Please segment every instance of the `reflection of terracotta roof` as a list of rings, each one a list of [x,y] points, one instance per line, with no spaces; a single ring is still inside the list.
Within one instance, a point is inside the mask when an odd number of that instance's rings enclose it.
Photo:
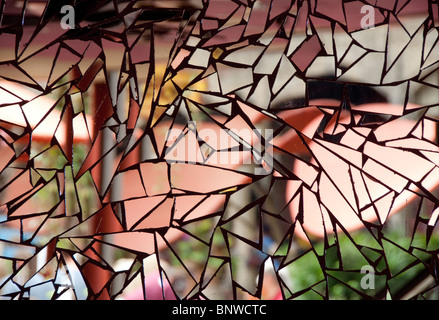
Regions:
[[[372,130],[367,128],[358,128],[357,137],[351,136],[352,130],[348,130],[341,146],[317,139],[318,143],[309,139],[305,145],[294,129],[273,140],[273,145],[294,154],[303,153],[310,149],[314,158],[320,159],[321,176],[319,192],[320,201],[333,212],[340,225],[349,231],[364,227],[363,221],[374,223],[382,223],[388,218],[386,213],[394,214],[416,197],[413,192],[405,191],[394,199],[395,193],[382,184],[374,183],[374,179],[386,179],[386,185],[402,190],[406,186],[400,184],[407,180],[385,167],[400,168],[399,173],[408,175],[411,180],[420,179],[432,169],[432,165],[421,158],[393,147],[409,148],[414,143],[405,139],[400,141],[400,145],[396,142],[400,128],[411,130],[417,125],[416,121],[401,118],[397,124],[391,121],[376,128],[373,133],[378,141],[393,140],[386,144],[389,148],[368,142],[365,151],[372,160],[363,165],[361,153],[355,150],[367,139],[360,135]],[[320,237],[324,237],[323,221],[328,231],[332,229],[328,214],[320,208],[311,184],[306,187],[305,198],[296,200],[306,202],[304,210],[304,227],[307,232]],[[309,107],[283,111],[278,117],[310,138],[316,132],[323,116],[319,108]],[[335,188],[359,188],[349,177],[349,163],[362,170],[365,182],[362,201],[369,203],[373,202],[373,206],[366,206],[362,203],[361,214],[353,210],[354,204],[346,200],[347,195]],[[293,171],[302,181],[289,181],[287,189],[287,202],[303,183],[315,181],[318,173],[312,166],[297,159]],[[182,181],[187,181],[195,190],[198,181],[201,187],[203,181],[213,181],[209,175],[203,174],[203,170],[212,170],[201,165],[179,164],[186,168],[180,173],[184,173]],[[403,106],[385,103],[374,103],[355,106],[351,106],[353,110],[370,112],[378,114],[399,114],[404,110]],[[435,126],[428,122],[423,125],[422,141],[416,140],[415,148],[422,142],[425,149],[438,152],[439,148],[427,142],[435,139]],[[310,101],[310,105],[327,106],[339,106],[339,101],[324,99]],[[423,186],[428,190],[433,190],[439,183],[430,179],[426,179]],[[290,207],[292,218],[296,218],[298,213],[298,203],[292,200]],[[346,169],[346,176],[333,185],[334,177],[340,176],[340,169]],[[229,185],[246,183],[243,177]],[[251,118],[252,122],[262,121],[261,115]],[[404,109],[416,109],[417,105],[409,104]],[[305,236],[301,230],[297,230],[298,235]],[[375,161],[379,161],[384,165],[376,165]],[[356,190],[360,195],[362,190]],[[222,176],[222,181],[227,180]]]
[[[364,226],[363,220],[376,223],[385,221],[390,208],[392,214],[398,211],[416,195],[412,192],[406,191],[394,199],[395,192],[406,179],[414,180],[427,174],[426,170],[431,167],[425,165],[422,158],[392,147],[397,145],[397,128],[415,128],[416,122],[402,118],[404,124],[388,122],[375,129],[373,133],[378,140],[392,140],[388,148],[366,141],[364,128],[357,130],[349,128],[339,146],[318,138],[314,141],[309,138],[317,132],[322,119],[322,112],[318,108],[312,106],[280,112],[278,117],[302,133],[300,138],[294,129],[273,140],[274,145],[293,154],[298,154],[310,151],[315,159],[319,162],[320,172],[311,164],[297,160],[292,170],[300,180],[290,180],[287,185],[287,201],[291,200],[290,209],[293,219],[297,218],[299,211],[299,201],[303,201],[303,218],[305,231],[320,237],[325,236],[323,222],[328,230],[333,228],[326,208],[330,210],[341,226],[350,231]],[[143,251],[144,247],[139,245],[139,237],[144,237],[154,242],[153,230],[159,228],[170,228],[165,235],[166,241],[171,242],[181,236],[183,232],[171,227],[171,219],[188,221],[212,214],[221,210],[224,202],[224,194],[196,196],[197,193],[216,192],[248,183],[252,180],[246,175],[200,164],[176,163],[171,166],[169,180],[167,166],[163,163],[141,163],[139,168],[132,169],[128,166],[115,177],[122,183],[122,192],[115,201],[124,201],[128,232],[114,226],[109,229],[101,229],[102,234],[108,232],[115,234],[112,240],[115,245]],[[386,110],[399,111],[401,106],[379,103],[351,107],[356,110],[365,110],[377,113],[390,113]],[[436,127],[425,124],[423,134],[426,149],[433,148],[436,153],[439,149],[425,140],[434,140]],[[63,125],[59,111],[53,109],[44,121]],[[115,222],[113,210],[102,210],[98,218]],[[363,195],[365,199],[359,199],[361,212],[357,212],[355,199],[350,197],[353,187],[358,195]],[[339,102],[332,100],[311,101],[312,105],[336,106]],[[36,124],[34,135],[42,138],[51,137],[54,129],[48,133],[36,131],[41,125]],[[13,123],[14,110],[21,110],[18,106],[9,113],[0,115],[3,119]],[[427,190],[431,190],[437,186],[437,182],[426,179],[424,185]],[[371,159],[364,163],[360,152],[355,150],[364,144],[364,152]],[[299,188],[303,188],[303,199],[290,199]],[[179,190],[194,192],[193,196],[178,197]],[[397,174],[389,174],[387,167],[401,167]],[[395,190],[391,190],[373,180],[386,180],[386,186],[394,186]],[[313,183],[318,178],[321,185],[317,194],[313,187]],[[400,147],[410,147],[411,142],[406,139],[400,142]],[[173,196],[177,196],[175,202],[168,194],[171,189],[168,180],[173,185]],[[250,116],[253,123],[263,119],[259,116]],[[404,177],[405,168],[410,168],[410,177]],[[21,114],[17,116],[17,125],[21,125]],[[92,225],[91,218],[82,223]],[[298,229],[296,234],[304,236],[303,232]],[[32,118],[33,114],[29,112],[24,116]],[[158,172],[160,177],[154,177],[153,172]],[[210,128],[207,122],[203,124],[204,128]],[[175,205],[174,217],[170,212]],[[53,104],[53,100],[47,100],[48,104]],[[158,185],[160,179],[165,185]],[[166,245],[161,241],[158,247]],[[157,135],[156,139],[166,139]],[[238,168],[240,164],[235,164],[234,169]],[[423,162],[418,165],[412,161]],[[88,141],[88,134],[83,138]],[[411,110],[417,106],[410,105]],[[319,205],[320,200],[325,207]],[[373,206],[365,204],[372,202]],[[149,251],[154,252],[152,246]]]
[[[304,231],[315,236],[322,237],[333,230],[331,218],[328,210],[344,230],[351,231],[364,227],[364,221],[376,224],[381,224],[388,219],[388,215],[396,213],[413,201],[419,188],[413,185],[407,190],[403,190],[410,181],[422,182],[422,187],[430,191],[438,187],[439,182],[434,179],[429,179],[437,174],[433,163],[404,149],[423,149],[429,152],[439,152],[439,147],[427,141],[434,141],[436,137],[436,127],[430,122],[422,123],[423,133],[414,131],[419,122],[402,117],[388,122],[373,130],[365,127],[349,129],[338,145],[321,139],[308,140],[307,145],[313,155],[313,161],[309,164],[302,161],[295,161],[294,172],[301,180],[290,180],[287,184],[286,201],[290,201],[289,207],[293,218],[303,219],[303,231],[297,223],[296,234],[304,238]],[[353,106],[352,109],[385,114],[389,109],[398,113],[404,109],[402,106],[379,103],[365,105]],[[379,142],[385,142],[385,146],[366,140],[366,134],[373,134]],[[404,138],[409,134],[399,131],[411,131],[420,138]],[[300,187],[303,191],[303,199],[294,196]],[[317,179],[319,184],[318,193],[312,186]],[[363,153],[356,150],[361,147],[368,160],[363,159]],[[414,109],[416,105],[407,106]]]
[[[32,130],[32,140],[41,141],[51,141],[54,136],[62,146],[65,143],[66,125],[63,120],[61,111],[55,108],[57,102],[54,98],[46,96],[20,85],[9,82],[0,82],[0,120],[15,126],[26,127],[29,125]],[[91,128],[91,118],[80,113],[73,118],[73,136],[74,142],[90,142],[89,128]]]

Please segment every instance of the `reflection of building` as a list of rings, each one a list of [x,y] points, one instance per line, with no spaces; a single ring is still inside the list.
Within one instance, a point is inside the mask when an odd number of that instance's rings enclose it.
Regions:
[[[323,259],[313,256],[313,241],[322,242],[308,227],[312,213],[325,222],[328,251],[338,249],[336,227],[351,231],[340,217],[349,214],[371,230],[379,229],[398,193],[405,191],[420,201],[431,201],[429,184],[436,177],[436,140],[428,130],[436,121],[438,35],[424,6],[402,1],[377,1],[376,28],[361,30],[360,1],[320,1],[316,2],[256,1],[249,6],[236,2],[210,1],[199,18],[174,8],[159,9],[158,5],[175,5],[174,1],[150,1],[111,3],[86,17],[82,3],[77,6],[78,30],[65,31],[51,15],[59,17],[53,2],[45,9],[36,2],[25,8],[20,2],[6,4],[1,34],[0,71],[3,99],[0,116],[2,127],[2,179],[8,174],[0,189],[3,205],[1,227],[25,231],[15,240],[1,239],[33,250],[25,256],[2,259],[9,270],[28,270],[27,277],[50,261],[49,280],[57,269],[85,277],[69,280],[71,286],[87,287],[87,293],[75,297],[109,298],[121,292],[131,281],[141,283],[146,256],[157,255],[157,267],[167,277],[171,271],[160,260],[173,262],[188,283],[174,290],[182,297],[200,294],[214,298],[215,288],[207,284],[218,272],[232,293],[240,297],[258,295],[264,274],[275,276],[284,297],[300,295],[288,281],[290,268],[298,255],[292,241],[304,228],[303,244],[309,251],[301,256],[319,269]],[[204,125],[219,129],[246,128],[259,140],[272,140],[277,152],[273,176],[256,175],[246,166],[213,166],[164,161],[173,144],[166,135],[170,129],[182,128],[180,143],[191,137]],[[238,134],[232,146],[216,146],[202,137],[196,140],[200,157],[208,161],[213,154],[244,150],[261,159],[265,149]],[[411,141],[399,141],[406,136],[422,142],[422,151],[401,152]],[[122,270],[113,269],[113,258],[119,254],[132,263]],[[275,139],[257,133],[254,127],[275,129]],[[183,254],[191,250],[202,255],[196,267],[191,268],[194,258]],[[387,254],[372,243],[367,262],[373,263],[373,253]],[[409,171],[401,159],[412,159],[421,165]],[[358,92],[370,99],[370,92],[377,92],[380,99],[360,101]],[[74,296],[68,282],[54,283],[62,289]],[[285,194],[298,211],[285,209]],[[184,5],[202,8],[201,1],[186,1]],[[178,245],[188,242],[193,246],[183,252]],[[24,288],[28,279],[12,277]],[[25,10],[24,26],[20,26],[21,9]],[[187,121],[195,121],[200,127],[186,127]],[[323,296],[313,282],[310,291]],[[274,246],[267,246],[268,236],[273,236]],[[396,175],[399,180],[390,179],[382,172]],[[315,83],[324,94],[316,97]],[[28,91],[11,88],[17,83]],[[425,114],[418,105],[429,107]],[[285,191],[287,181],[294,187]],[[39,199],[40,208],[31,207]],[[429,91],[428,98],[418,92]],[[386,106],[368,103],[387,102]],[[427,224],[434,224],[434,214]],[[335,170],[328,159],[334,159]]]

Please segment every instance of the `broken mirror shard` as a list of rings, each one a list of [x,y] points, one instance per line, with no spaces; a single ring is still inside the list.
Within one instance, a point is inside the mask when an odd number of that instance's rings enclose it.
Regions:
[[[439,152],[437,132],[439,117],[439,32],[438,1],[416,0],[387,0],[369,1],[289,0],[81,1],[7,1],[1,3],[0,27],[0,299],[98,300],[108,299],[438,299],[439,208]]]

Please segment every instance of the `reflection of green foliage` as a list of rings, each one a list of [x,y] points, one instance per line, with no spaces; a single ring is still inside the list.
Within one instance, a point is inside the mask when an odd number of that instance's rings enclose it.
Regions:
[[[324,275],[322,269],[314,251],[310,250],[286,266],[285,268],[288,272],[291,280],[290,285],[293,293],[298,293],[306,289],[311,287],[316,286],[316,288],[320,289],[319,283],[324,280]],[[305,292],[304,291],[300,298],[307,299],[316,299],[318,295],[315,294],[315,291],[311,290],[312,291]]]
[[[325,250],[324,259],[325,281],[325,285],[316,286],[314,284],[323,279],[322,267],[317,263],[318,257],[315,252],[319,252],[324,243],[320,242],[314,245],[318,248],[314,251],[312,249],[287,266],[289,272],[291,289],[293,294],[298,294],[298,299],[322,299],[322,296],[330,299],[345,300],[351,300],[362,299],[366,297],[376,298],[379,293],[383,299],[387,287],[391,294],[396,294],[423,272],[428,271],[424,263],[430,263],[431,253],[411,247],[409,254],[407,250],[410,246],[410,237],[403,236],[397,231],[387,231],[381,242],[382,246],[376,241],[373,248],[358,244],[364,243],[371,234],[366,231],[360,231],[354,232],[348,236],[344,234],[338,234],[338,241]],[[374,289],[361,287],[361,281],[366,274],[361,272],[361,268],[367,265],[374,267]],[[437,248],[439,239],[432,238],[428,246]],[[416,234],[418,238],[425,238],[425,234]],[[388,235],[393,241],[385,240]],[[312,288],[304,292],[299,291],[307,288]]]
[[[87,146],[84,144],[74,144],[73,147],[73,164],[72,162],[74,174],[76,175],[84,161],[87,155]]]
[[[285,298],[290,298],[292,293],[295,299],[313,300],[326,298],[334,300],[355,300],[367,298],[385,298],[387,289],[392,296],[397,293],[423,272],[427,271],[425,264],[430,262],[432,252],[419,248],[410,247],[411,237],[403,235],[397,230],[387,230],[380,240],[375,239],[367,230],[353,232],[348,235],[341,233],[334,238],[330,246],[325,248],[323,241],[313,241],[313,248],[301,253],[293,260],[281,269],[285,273],[281,275],[291,292],[284,290]],[[228,256],[227,242],[224,238],[219,227],[215,227],[215,220],[206,219],[184,226],[188,233],[202,240],[200,241],[193,237],[187,237],[173,245],[176,252],[183,263],[191,262],[200,268],[217,268],[212,263],[212,256]],[[363,266],[373,266],[374,288],[361,288],[361,282],[367,273],[361,271]],[[277,250],[277,255],[287,256],[289,244],[285,243]],[[439,239],[432,237],[428,246],[435,249],[439,246]],[[426,243],[425,234],[420,233],[415,235],[419,242]],[[173,254],[170,261],[174,265],[181,264]],[[220,265],[225,261],[218,258],[217,264]],[[211,256],[206,266],[207,255]],[[211,251],[207,252],[209,248],[206,244],[210,245]]]
[[[33,198],[37,203],[38,204],[38,208],[40,212],[48,211],[58,204],[60,199],[57,190],[57,184],[55,179],[52,179],[43,187],[37,192]]]
[[[89,212],[92,205],[92,195],[89,190],[93,185],[93,181],[90,174],[85,174],[75,182],[73,177],[79,170],[87,155],[87,149],[85,145],[79,144],[73,145],[73,174],[67,160],[60,148],[56,145],[46,149],[42,146],[35,147],[43,151],[34,158],[34,166],[39,175],[46,181],[46,185],[38,192],[36,202],[37,206],[45,208],[49,206],[54,207],[60,200],[58,186],[54,179],[57,172],[62,172],[66,175],[64,176],[65,188],[65,195],[67,206],[66,208],[67,212],[79,212],[78,199],[81,206],[82,211]]]
[[[206,249],[208,249],[208,245],[200,241],[193,237],[188,237],[183,239],[183,241],[178,241],[176,244],[176,250],[180,253],[179,256],[183,261],[185,260],[190,261],[197,264],[204,264],[206,261],[207,255]],[[213,227],[211,219],[204,219],[186,227],[189,232],[195,236],[201,239],[209,238]]]
[[[98,199],[96,193],[89,191],[95,189],[93,180],[90,172],[87,171],[77,180],[76,185],[78,199],[81,207],[81,212],[84,219],[88,217],[99,209],[98,205],[99,205]]]
[[[47,169],[51,169],[58,170],[62,169],[67,162],[67,160],[58,146],[54,145],[40,154],[34,158],[35,166],[36,168]]]

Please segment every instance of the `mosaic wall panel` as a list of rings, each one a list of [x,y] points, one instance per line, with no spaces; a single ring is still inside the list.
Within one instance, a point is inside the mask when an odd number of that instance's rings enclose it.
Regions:
[[[439,28],[438,0],[183,0],[179,1],[79,0],[5,0],[0,2],[0,299],[94,300],[99,299],[269,299],[439,299],[439,203]]]

